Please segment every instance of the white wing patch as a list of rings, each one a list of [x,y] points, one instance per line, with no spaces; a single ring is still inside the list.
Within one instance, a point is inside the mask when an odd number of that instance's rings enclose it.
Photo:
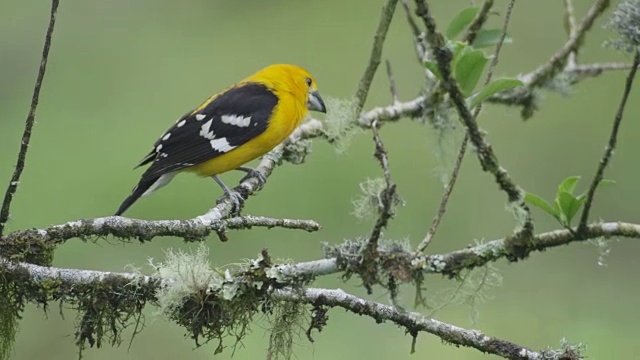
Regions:
[[[213,131],[211,130],[210,130],[213,120],[214,119],[212,119],[202,125],[201,128],[199,135],[209,140],[213,140],[215,139],[215,135]]]
[[[186,121],[186,119],[179,121],[176,126],[179,127],[181,127],[185,125]]]
[[[230,151],[236,148],[238,146],[231,146],[228,141],[225,137],[217,138],[211,128],[212,122],[213,124],[213,119],[211,119],[204,123],[201,127],[199,135],[206,139],[210,140],[210,144],[213,149],[219,152],[225,153]]]
[[[173,178],[176,174],[176,172],[172,172],[162,175],[153,183],[151,187],[144,192],[141,196],[142,197],[148,196],[149,195],[160,188],[168,184]]]
[[[171,134],[172,133],[168,132],[162,137],[162,141],[165,141],[169,139],[171,135]]]
[[[240,127],[247,127],[249,126],[251,121],[251,117],[244,117],[240,115],[222,115],[221,117],[221,121],[226,124],[233,125]]]
[[[196,120],[199,121],[203,120],[206,116],[207,115],[201,114],[196,114],[195,117]]]
[[[227,139],[223,137],[224,138],[210,140],[210,143],[213,149],[217,151],[225,153],[230,151],[237,147],[236,146],[232,146],[228,143]]]

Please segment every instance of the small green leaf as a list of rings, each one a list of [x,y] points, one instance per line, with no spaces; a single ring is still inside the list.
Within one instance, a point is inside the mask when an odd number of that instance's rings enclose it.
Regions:
[[[435,75],[438,80],[442,81],[442,76],[439,69],[438,65],[435,63],[430,61],[426,61],[424,64],[427,69],[432,73]]]
[[[473,20],[479,11],[479,7],[473,7],[464,9],[456,15],[447,28],[446,33],[447,38],[453,38],[465,29]]]
[[[567,223],[562,224],[567,227],[570,226],[571,221],[578,211],[584,202],[585,198],[580,199],[568,192],[563,191],[558,194],[557,204],[566,222]]]
[[[565,178],[559,186],[558,189],[558,194],[564,191],[565,192],[567,192],[572,195],[578,182],[580,178],[580,176],[571,176],[566,178]]]
[[[483,72],[488,60],[485,55],[481,50],[472,50],[461,56],[459,60],[455,63],[454,74],[455,79],[457,80],[464,95],[467,96],[471,93],[476,86]]]
[[[450,47],[452,50],[452,56],[451,69],[455,69],[459,60],[463,57],[470,52],[474,50],[473,47],[461,42],[451,42]]]
[[[461,55],[472,49],[472,48],[465,43],[464,43],[460,41],[454,41],[448,40],[447,43],[447,47],[452,51],[454,62],[456,58],[457,58]],[[464,49],[464,53],[463,52]]]
[[[480,48],[492,46],[496,45],[498,43],[502,33],[502,29],[489,29],[485,30],[480,30],[477,35],[472,44],[472,46],[476,48]],[[505,44],[512,43],[512,38],[507,34],[505,37],[504,42]]]
[[[526,192],[524,200],[530,204],[539,208],[551,215],[557,219],[559,219],[559,210],[551,206],[547,201],[540,197],[532,193]]]
[[[524,85],[520,80],[511,78],[501,78],[495,80],[491,82],[481,89],[471,101],[470,104],[470,108],[473,108],[486,99],[495,94],[502,91]]]

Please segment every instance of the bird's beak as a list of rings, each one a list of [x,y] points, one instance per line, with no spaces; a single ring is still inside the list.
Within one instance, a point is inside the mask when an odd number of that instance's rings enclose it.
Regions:
[[[322,98],[319,93],[315,90],[310,90],[308,96],[307,107],[309,110],[316,111],[324,113],[326,113],[326,107]]]

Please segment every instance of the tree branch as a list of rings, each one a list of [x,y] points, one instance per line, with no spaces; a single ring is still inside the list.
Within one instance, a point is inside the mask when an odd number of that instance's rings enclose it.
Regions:
[[[524,246],[514,246],[513,241],[510,237],[489,241],[485,243],[442,254],[424,255],[413,252],[386,251],[382,249],[378,250],[380,256],[394,259],[386,265],[391,269],[403,268],[405,273],[418,270],[426,274],[440,274],[455,278],[464,270],[470,270],[501,259],[516,261],[530,255],[530,253],[576,242],[602,237],[619,237],[640,238],[640,224],[616,222],[608,223],[596,223],[588,225],[584,231],[578,234],[575,230],[563,229],[537,234]],[[348,270],[356,271],[352,268],[360,265],[354,262],[353,256],[340,247],[351,249],[354,245],[345,243],[334,247],[332,251],[327,252],[329,258],[313,263],[312,269],[322,269],[322,275]],[[304,262],[302,267],[308,268]]]
[[[186,241],[200,241],[209,236],[211,232],[220,232],[230,229],[249,229],[253,227],[265,227],[270,228],[277,227],[310,231],[317,231],[322,228],[318,223],[312,220],[277,219],[257,216],[242,216],[206,223],[197,218],[186,220],[144,220],[112,216],[107,217],[79,220],[53,226],[43,229],[31,229],[12,232],[1,239],[6,243],[14,243],[20,241],[42,241],[54,244],[58,244],[73,238],[85,238],[91,236],[106,236],[110,235],[118,238],[129,239],[134,238],[144,242],[160,236],[172,236],[182,238]]]
[[[468,330],[427,317],[419,313],[400,310],[395,307],[359,298],[339,289],[299,288],[271,288],[271,294],[266,296],[275,300],[303,302],[319,307],[340,307],[359,315],[369,316],[378,322],[391,321],[403,327],[415,338],[420,331],[427,332],[455,345],[471,347],[480,351],[511,359],[546,359],[545,352],[533,351],[508,341],[487,336],[476,330]],[[22,282],[29,282],[36,287],[41,286],[46,288],[38,298],[29,298],[28,300],[44,304],[54,299],[47,294],[67,300],[73,300],[72,292],[77,290],[79,286],[109,289],[110,296],[123,299],[134,297],[141,306],[140,312],[149,301],[154,301],[160,289],[171,285],[176,279],[147,276],[131,273],[120,273],[46,267],[23,263],[17,263],[0,260],[4,273],[14,274]],[[230,284],[237,281],[239,284],[247,281],[240,277],[235,279],[226,277],[224,282]],[[192,294],[185,294],[185,302],[192,296],[205,296],[195,287]],[[238,301],[243,301],[237,293]]]
[[[527,82],[530,88],[542,86],[559,73],[563,71],[567,63],[567,60],[571,53],[576,52],[583,42],[587,32],[590,30],[596,18],[599,17],[610,4],[610,0],[596,0],[596,1],[579,23],[573,32],[570,32],[569,40],[564,44],[562,48],[551,57],[548,61],[533,72]]]
[[[414,345],[418,332],[425,332],[435,335],[445,342],[458,346],[470,347],[485,353],[496,355],[508,359],[521,359],[540,360],[549,359],[544,351],[540,352],[534,351],[508,341],[488,336],[477,330],[469,330],[427,317],[420,313],[403,311],[395,307],[368,300],[363,299],[347,293],[340,289],[305,288],[302,294],[297,291],[289,289],[276,290],[275,296],[281,299],[296,301],[302,300],[316,306],[339,307],[355,314],[369,316],[379,323],[386,321],[390,321],[406,329],[406,331],[414,337]],[[565,357],[569,359],[579,359],[576,357]]]
[[[398,0],[387,0],[381,11],[379,23],[374,38],[374,42],[367,67],[359,83],[357,91],[355,95],[356,101],[356,113],[359,114],[363,108],[374,76],[381,61],[381,58],[383,46],[391,21],[393,17]]]
[[[469,44],[473,44],[476,38],[479,31],[488,19],[489,12],[490,12],[493,6],[494,2],[493,0],[485,0],[482,5],[476,16],[468,27],[464,37],[462,38]]]
[[[0,237],[4,232],[5,226],[9,219],[11,203],[19,185],[22,172],[25,166],[26,158],[33,127],[35,122],[36,111],[38,104],[41,87],[44,79],[52,37],[55,25],[59,0],[52,0],[50,19],[47,31],[41,60],[39,70],[34,88],[30,109],[26,120],[20,148],[14,172],[5,193],[4,198],[0,212]]]
[[[640,51],[636,47],[634,58],[628,75],[625,81],[624,91],[617,111],[615,117],[609,140],[602,157],[589,189],[584,205],[579,226],[577,231],[582,231],[586,226],[589,218],[589,214],[596,190],[603,178],[605,169],[610,161],[616,146],[617,140],[617,136],[629,94],[630,94],[632,87],[640,61]]]

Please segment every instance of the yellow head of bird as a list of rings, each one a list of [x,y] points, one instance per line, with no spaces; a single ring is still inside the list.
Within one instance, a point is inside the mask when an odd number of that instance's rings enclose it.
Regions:
[[[309,110],[326,113],[326,107],[324,102],[318,91],[316,82],[312,75],[307,71],[299,66],[287,64],[274,64],[260,70],[243,81],[244,82],[257,81],[267,84],[270,88],[277,89],[288,92],[292,94],[303,102]]]

